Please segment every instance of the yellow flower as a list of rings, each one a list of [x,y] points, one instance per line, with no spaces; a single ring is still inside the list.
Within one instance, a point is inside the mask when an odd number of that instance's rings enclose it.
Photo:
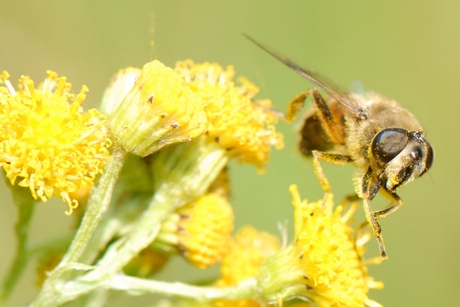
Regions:
[[[381,306],[375,302],[370,300],[367,295],[370,287],[381,288],[384,284],[374,282],[372,278],[367,276],[367,268],[363,262],[362,258],[364,251],[363,245],[370,237],[354,239],[353,230],[349,225],[350,220],[357,208],[357,204],[353,204],[351,208],[343,214],[343,206],[338,206],[334,211],[331,193],[326,199],[313,203],[308,204],[306,200],[301,201],[296,185],[292,185],[289,190],[293,196],[293,202],[295,209],[295,240],[293,244],[267,261],[261,270],[261,276],[260,285],[268,301],[274,301],[294,296],[307,298],[315,302],[319,307],[336,306]]]
[[[169,244],[174,246],[190,263],[199,268],[207,268],[219,262],[228,250],[233,229],[233,213],[232,208],[225,197],[215,193],[209,193],[186,205],[177,210],[168,221],[163,224],[162,230],[154,244]]]
[[[230,251],[225,256],[222,262],[221,271],[221,277],[217,284],[219,286],[232,286],[237,285],[240,281],[257,276],[260,268],[264,261],[278,252],[282,248],[277,237],[267,233],[261,232],[250,226],[246,226],[239,230],[235,237]],[[261,306],[257,300],[241,300],[221,301],[215,302],[219,306],[242,306],[240,307]]]
[[[240,85],[235,85],[233,79],[235,73],[232,66],[228,66],[225,70],[217,64],[211,63],[196,64],[189,60],[176,63],[176,72],[181,76],[194,92],[198,94],[206,103],[205,109],[209,119],[208,128],[208,136],[219,143],[228,153],[239,161],[249,163],[261,167],[268,161],[268,157],[271,146],[275,146],[279,149],[283,147],[282,135],[275,130],[274,124],[278,119],[273,113],[268,111],[272,103],[268,100],[253,102],[252,99],[259,90],[256,86],[243,77],[239,79]]]
[[[36,88],[33,81],[29,77],[21,76],[17,92],[8,80],[9,76],[5,71],[0,77],[0,82],[6,85],[0,87],[0,161],[12,185],[19,179],[18,185],[29,188],[34,198],[46,201],[54,195],[59,196],[69,205],[69,211],[65,214],[69,214],[78,206],[78,202],[68,195],[84,187],[92,186],[97,175],[102,172],[103,167],[109,158],[108,148],[111,143],[107,135],[105,117],[93,108],[84,114],[80,106],[88,90],[85,85],[76,97],[69,92],[71,86],[63,76],[59,78],[55,72],[48,71],[48,75],[43,84]]]
[[[110,122],[112,133],[124,149],[137,155],[144,157],[171,144],[181,142],[188,142],[204,133],[207,128],[207,116],[203,109],[204,103],[202,99],[192,91],[178,75],[171,69],[165,66],[161,62],[154,60],[144,66],[133,87],[116,109],[110,116]]]

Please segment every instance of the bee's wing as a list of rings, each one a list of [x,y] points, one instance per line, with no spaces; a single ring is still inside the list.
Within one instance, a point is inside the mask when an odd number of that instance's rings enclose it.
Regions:
[[[301,67],[288,59],[283,57],[271,49],[263,45],[248,35],[244,33],[242,34],[252,42],[271,55],[287,66],[289,67],[308,80],[325,91],[328,95],[332,97],[338,101],[343,105],[352,111],[357,113],[359,109],[359,106],[356,101],[350,99],[350,97],[345,94],[341,94],[342,91],[336,90],[337,86],[331,86],[332,82],[326,81],[328,79],[319,75]]]

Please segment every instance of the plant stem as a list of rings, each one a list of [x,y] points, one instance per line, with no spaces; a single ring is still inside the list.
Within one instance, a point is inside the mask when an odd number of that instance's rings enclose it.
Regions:
[[[136,294],[143,293],[156,293],[171,296],[193,299],[199,301],[208,301],[221,299],[230,300],[245,299],[249,297],[256,299],[259,295],[259,290],[257,286],[257,281],[254,277],[240,282],[236,287],[211,287],[197,286],[176,282],[167,282],[151,280],[128,276],[121,274],[117,274],[107,281],[104,284],[112,289],[121,290],[129,290]]]
[[[111,200],[113,190],[127,153],[123,148],[119,147],[114,149],[114,151],[108,164],[107,164],[96,188],[94,188],[88,201],[88,205],[84,216],[80,226],[68,250],[61,263],[66,263],[78,261],[81,255],[84,251],[102,217],[103,213],[107,211],[109,205]]]
[[[89,241],[91,238],[104,213],[107,209],[111,201],[113,190],[127,153],[122,147],[116,147],[113,152],[110,160],[106,166],[102,175],[96,187],[93,187],[86,211],[79,228],[68,250],[59,264],[50,274],[48,278],[43,285],[41,291],[33,304],[37,306],[52,306],[56,304],[55,299],[63,294],[55,286],[62,281],[61,276],[67,271],[75,269],[80,270],[86,267],[76,263],[85,250]]]
[[[7,300],[24,269],[29,259],[28,249],[28,238],[30,223],[37,201],[33,199],[29,190],[25,188],[10,184],[9,180],[5,180],[7,184],[13,192],[13,200],[18,209],[18,219],[15,228],[15,233],[17,241],[17,245],[15,258],[6,277],[2,286],[0,297],[0,306]]]

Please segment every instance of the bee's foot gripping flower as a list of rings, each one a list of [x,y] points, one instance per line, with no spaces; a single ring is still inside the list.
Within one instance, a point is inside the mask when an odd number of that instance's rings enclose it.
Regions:
[[[0,77],[0,82],[4,84],[0,89],[0,162],[12,184],[19,180],[18,185],[30,189],[33,197],[45,201],[54,195],[61,197],[69,205],[68,215],[78,206],[78,202],[68,195],[86,186],[92,186],[97,175],[109,159],[109,153],[108,148],[111,142],[107,135],[106,122],[105,117],[93,108],[86,113],[82,112],[81,104],[85,98],[85,94],[88,90],[85,86],[76,97],[69,92],[71,85],[67,83],[65,77],[58,77],[55,72],[48,71],[48,75],[43,84],[35,89],[33,81],[29,77],[21,76],[17,92],[8,80],[9,76],[5,71]]]

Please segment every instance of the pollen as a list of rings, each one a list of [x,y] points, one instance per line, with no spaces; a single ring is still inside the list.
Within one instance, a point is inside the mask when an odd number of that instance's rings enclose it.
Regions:
[[[45,202],[54,195],[63,199],[69,205],[68,216],[78,205],[78,201],[72,198],[70,194],[82,188],[93,186],[96,177],[102,170],[109,158],[108,147],[112,144],[107,134],[106,118],[93,108],[84,113],[81,105],[85,98],[85,94],[88,90],[85,85],[77,96],[70,93],[71,84],[67,82],[65,77],[58,77],[55,72],[49,71],[44,83],[35,88],[34,83],[28,76],[22,76],[19,80],[19,85],[16,91],[8,79],[10,75],[5,71],[0,77],[0,82],[4,84],[0,88],[0,162],[10,182],[29,189],[35,199],[39,199]]]
[[[190,87],[197,94],[203,99],[206,105],[205,110],[208,116],[208,136],[217,142],[232,156],[241,162],[252,164],[260,168],[268,161],[270,149],[273,146],[279,149],[283,147],[282,133],[277,132],[274,125],[278,120],[277,116],[270,112],[271,104],[270,100],[253,101],[253,97],[258,93],[259,89],[244,77],[239,78],[237,83],[233,82],[235,74],[233,67],[229,66],[225,69],[215,63],[208,63],[196,64],[190,60],[176,63],[176,71]]]

